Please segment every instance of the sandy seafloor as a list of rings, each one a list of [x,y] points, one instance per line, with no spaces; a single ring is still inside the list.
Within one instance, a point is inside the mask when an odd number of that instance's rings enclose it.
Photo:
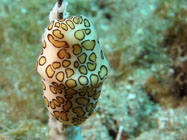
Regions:
[[[97,30],[103,49],[110,63],[111,68],[107,79],[104,83],[102,91],[97,108],[93,114],[82,126],[82,134],[84,140],[187,140],[187,0],[93,0],[69,0],[68,12],[72,15],[84,15],[91,18]],[[40,76],[35,72],[35,63],[40,52],[42,45],[40,41],[44,29],[48,24],[48,15],[53,6],[56,1],[50,0],[41,1],[35,0],[30,1],[18,0],[0,0],[0,101],[0,140],[26,140],[30,139],[39,140],[47,140],[49,131],[48,124],[48,112],[44,104],[41,80]]]

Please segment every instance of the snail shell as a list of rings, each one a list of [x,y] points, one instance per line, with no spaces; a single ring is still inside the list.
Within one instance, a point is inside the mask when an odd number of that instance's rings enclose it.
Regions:
[[[109,64],[107,59],[104,54],[98,39],[97,33],[93,25],[87,17],[83,16],[75,16],[60,20],[53,20],[49,25],[45,32],[43,46],[42,51],[38,59],[37,64],[37,72],[41,75],[43,82],[43,86],[44,100],[47,107],[51,115],[58,120],[64,124],[69,125],[79,125],[85,121],[93,112],[97,104],[101,92],[102,82],[106,79],[108,72],[109,68]]]

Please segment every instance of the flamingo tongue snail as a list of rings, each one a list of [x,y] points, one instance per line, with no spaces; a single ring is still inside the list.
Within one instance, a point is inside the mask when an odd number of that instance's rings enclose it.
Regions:
[[[108,73],[109,68],[109,64],[107,59],[103,51],[99,42],[97,33],[91,21],[87,17],[83,16],[74,16],[63,19],[59,19],[51,21],[49,25],[44,34],[43,47],[40,55],[37,62],[37,72],[41,75],[43,83],[43,87],[44,99],[46,105],[51,115],[57,120],[61,122],[66,125],[79,125],[85,121],[93,112],[98,102],[98,99],[100,95],[103,82],[106,78]]]

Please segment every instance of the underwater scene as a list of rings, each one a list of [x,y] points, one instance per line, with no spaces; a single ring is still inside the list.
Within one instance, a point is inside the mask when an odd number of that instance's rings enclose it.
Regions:
[[[55,17],[49,14],[57,1],[53,0],[34,0],[30,1],[20,0],[0,0],[0,113],[0,140],[187,140],[187,0],[65,0],[55,9],[66,9],[67,13],[60,13]],[[76,136],[76,131],[81,134]],[[70,131],[64,132],[70,127]]]

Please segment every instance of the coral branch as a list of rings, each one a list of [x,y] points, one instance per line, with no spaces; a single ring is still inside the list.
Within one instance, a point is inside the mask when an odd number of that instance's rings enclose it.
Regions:
[[[123,132],[123,128],[124,127],[120,126],[118,132],[116,139],[117,140],[121,140],[121,137]]]
[[[82,140],[81,131],[81,127],[79,126],[65,126],[60,122],[53,118],[52,117],[49,113],[49,121],[50,133],[49,131],[50,140]]]
[[[69,17],[69,14],[66,10],[68,4],[67,0],[58,0],[57,2],[51,11],[49,16],[49,20],[50,22],[57,19],[61,19]]]
[[[63,19],[63,12],[59,12],[58,10],[57,15],[58,20],[59,19]],[[63,1],[64,0],[57,0],[58,6],[59,9],[62,5]]]
[[[71,126],[63,125],[62,123],[55,119],[49,114],[49,121],[50,133],[49,131],[50,140],[82,140],[81,131],[81,127],[79,126]],[[50,13],[49,18],[49,20],[50,22],[57,19],[61,19],[65,18],[69,16],[69,14],[66,10],[66,8],[68,4],[66,1],[67,0],[57,0],[57,2]],[[46,32],[45,31],[42,37],[42,40],[44,40],[44,37]]]

